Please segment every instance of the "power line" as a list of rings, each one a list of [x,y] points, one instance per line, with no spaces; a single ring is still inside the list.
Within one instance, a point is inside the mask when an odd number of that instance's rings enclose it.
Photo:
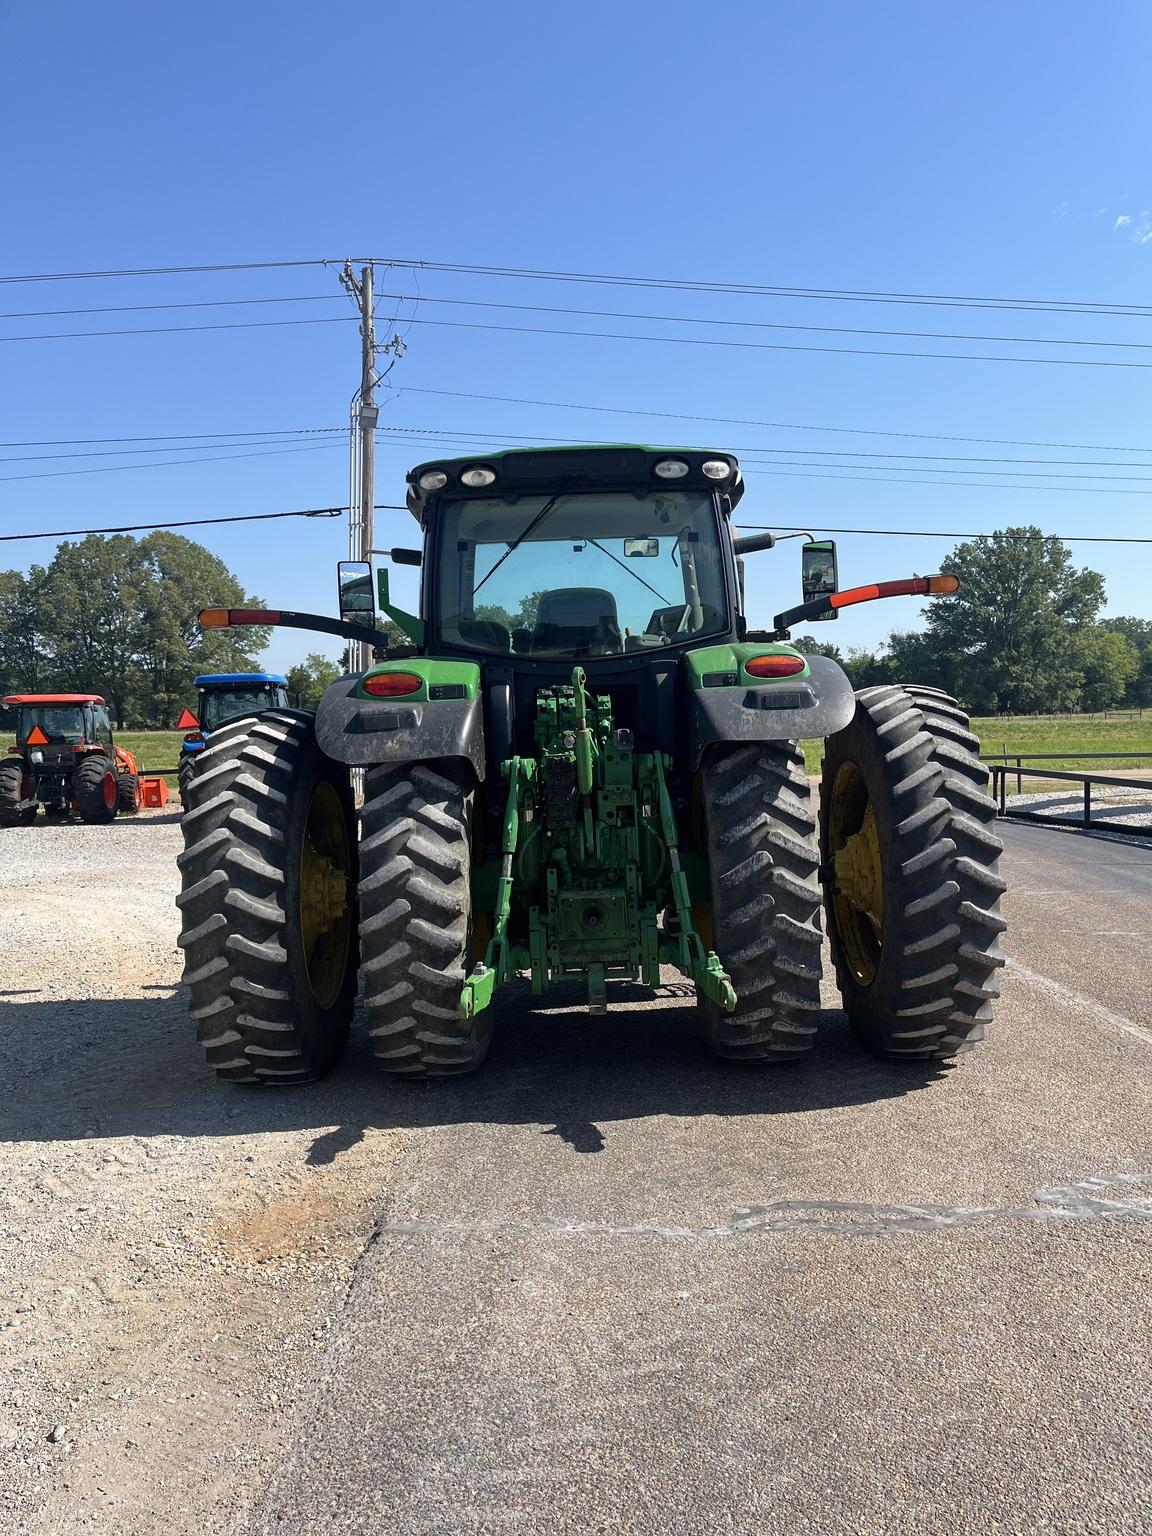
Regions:
[[[70,331],[51,333],[36,333],[23,336],[0,336],[0,343],[14,343],[62,339],[71,339],[219,331],[261,328],[273,328],[355,323],[358,317],[347,315],[286,320],[223,322],[200,325],[166,326],[112,329],[89,331]]]
[[[438,389],[405,384],[396,397],[406,392],[424,393],[438,396],[589,412],[632,415],[681,421],[704,422],[720,425],[749,425],[781,430],[792,430],[854,435],[894,437],[910,440],[924,440],[1007,446],[1043,447],[1087,451],[1102,451],[1122,453],[1152,453],[1152,447],[1129,447],[1056,441],[1008,439],[850,427],[741,418],[698,415],[596,404],[578,403]]]
[[[338,294],[300,295],[172,302],[153,304],[140,304],[7,312],[0,313],[0,320],[157,311],[314,302],[343,302],[343,296]]]
[[[0,483],[6,482],[91,474],[101,474],[152,469],[165,469],[183,464],[199,464],[282,454],[320,451],[342,446],[334,442],[290,448],[265,449],[254,452],[204,456],[196,459],[159,461],[152,464],[142,464],[107,466],[76,470],[37,472],[29,474],[0,476]]]
[[[971,539],[997,538],[1025,542],[1054,538],[1066,543],[1113,544],[1128,544],[1147,545],[1152,544],[1152,537],[1090,536],[1073,536],[1043,533],[1029,534],[998,530],[990,532],[944,532],[932,530],[906,530],[830,527],[814,522],[803,525],[760,525],[747,523],[737,518],[735,522],[738,527],[758,531],[779,531],[808,533],[814,529],[819,532],[852,535],[888,537],[918,537],[966,540]]]
[[[805,344],[695,337],[652,336],[629,333],[571,329],[558,327],[518,326],[472,321],[438,320],[416,315],[409,320],[409,324],[502,333],[576,337],[685,346],[748,350],[772,350],[822,354],[904,358],[941,361],[955,360],[1040,366],[1068,366],[1093,368],[1152,369],[1152,362],[1073,358],[1032,358],[993,354],[964,354],[945,352],[918,352],[900,349],[836,347]],[[285,321],[262,324],[287,324],[320,323]],[[1,337],[0,341],[20,340],[24,338]]]
[[[62,538],[155,530],[194,526],[201,526],[289,518],[326,518],[341,516],[347,509],[342,507],[325,508],[256,514],[240,514],[217,517],[169,521],[145,524],[94,527],[46,532],[27,532],[0,535],[0,542],[9,542],[51,538]]]
[[[0,276],[0,284],[12,284],[36,282],[47,282],[171,275],[325,266],[339,264],[329,257],[316,259],[185,265],[127,269],[112,269]]]
[[[1001,342],[1025,345],[1092,347],[1120,349],[1152,350],[1152,342],[969,333],[935,332],[890,328],[868,328],[649,313],[512,303],[401,293],[380,293],[376,297],[399,303],[434,304],[505,311],[664,322],[691,325],[711,325],[764,330],[906,338]],[[209,300],[0,313],[0,320],[163,311],[261,305],[342,301],[339,294],[320,294]],[[103,336],[107,332],[77,333]],[[3,339],[46,339],[39,337]]]
[[[937,479],[906,478],[902,479],[893,476],[832,473],[815,473],[773,468],[752,470],[752,474],[758,476],[777,476],[791,478],[848,480],[869,484],[884,483],[911,485],[947,486],[966,489],[991,489],[1042,492],[1054,494],[1148,496],[1152,493],[1122,488],[1010,485],[987,481],[962,482]],[[821,466],[810,466],[818,471]]]
[[[248,431],[184,434],[162,434],[150,436],[123,436],[53,440],[16,440],[0,443],[0,448],[26,447],[73,446],[85,444],[100,444],[132,442],[164,442],[173,441],[185,443],[203,439],[264,438],[274,438],[304,435],[346,433],[347,427],[312,427],[303,429],[253,429]]]
[[[972,333],[943,333],[901,329],[879,329],[662,314],[581,308],[507,303],[446,297],[380,293],[379,297],[406,303],[435,304],[506,311],[675,323],[689,325],[709,325],[764,330],[903,338],[998,342],[1026,345],[1074,346],[1125,349],[1152,350],[1152,343]]]
[[[423,316],[412,316],[405,324],[501,333],[573,337],[671,345],[749,350],[770,350],[832,355],[850,355],[944,361],[968,361],[1039,366],[1067,366],[1091,368],[1152,369],[1152,362],[1079,358],[1017,357],[1000,354],[976,354],[941,352],[920,352],[903,349],[821,346],[810,344],[695,337],[655,336],[630,333],[456,320],[438,320]],[[21,336],[0,336],[0,343],[13,344],[36,341],[229,331],[355,323],[355,316],[334,316],[287,320],[220,322],[203,325],[165,326],[29,334]],[[722,321],[718,324],[744,324]]]
[[[351,261],[407,270],[451,273],[522,280],[760,296],[775,298],[886,304],[912,304],[936,307],[1011,309],[1032,312],[1101,314],[1152,318],[1152,306],[1123,302],[978,295],[943,294],[857,289],[813,288],[797,285],[768,285],[715,280],[598,273],[479,264],[443,262],[387,256],[355,256]],[[328,257],[307,259],[178,265],[0,276],[0,284],[108,279],[332,266],[342,265],[345,258]]]
[[[1076,313],[1152,317],[1152,306],[1102,301],[931,294],[853,289],[812,288],[789,285],[765,285],[697,279],[665,278],[425,261],[415,262],[392,258],[376,258],[382,266],[516,279],[697,292],[888,304],[913,304],[937,307],[1012,309],[1030,312]]]

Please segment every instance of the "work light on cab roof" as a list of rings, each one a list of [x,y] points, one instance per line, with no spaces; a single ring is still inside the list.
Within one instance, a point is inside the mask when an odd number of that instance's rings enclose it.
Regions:
[[[518,449],[420,463],[407,476],[407,504],[422,529],[419,549],[397,548],[339,566],[339,619],[285,610],[208,610],[206,625],[282,624],[369,644],[374,663],[331,684],[312,717],[273,711],[208,741],[190,791],[181,897],[189,986],[210,1062],[224,1078],[290,1082],[330,1068],[347,1034],[361,964],[369,1032],[384,1070],[414,1079],[472,1071],[484,1059],[499,989],[520,975],[537,995],[582,978],[590,1012],[602,1012],[618,981],[659,989],[662,967],[673,967],[693,985],[702,1034],[719,1057],[746,1064],[788,1061],[809,1049],[819,1008],[823,906],[844,1009],[860,1037],[881,1054],[943,1060],[979,1040],[996,994],[1001,918],[992,802],[962,709],[939,691],[910,685],[854,692],[838,664],[790,643],[791,625],[828,620],[857,603],[901,595],[949,597],[955,576],[909,577],[841,589],[834,544],[809,537],[801,551],[801,602],[758,622],[748,613],[745,561],[782,544],[768,526],[734,527],[744,487],[736,457],[716,449],[617,444]],[[799,739],[824,740],[819,828]],[[406,606],[390,592],[390,566],[418,568]],[[363,806],[353,807],[351,770],[363,770]]]

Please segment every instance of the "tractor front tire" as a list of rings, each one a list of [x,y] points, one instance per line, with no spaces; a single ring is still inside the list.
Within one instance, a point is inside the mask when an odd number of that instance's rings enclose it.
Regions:
[[[831,948],[841,995],[852,1028],[872,1050],[890,1057],[944,1060],[970,1048],[982,1038],[998,989],[996,971],[1005,963],[998,939],[1006,925],[999,909],[1005,885],[997,866],[1003,844],[994,829],[995,806],[987,792],[987,771],[978,759],[979,743],[958,703],[939,690],[910,685],[873,687],[859,691],[854,719],[826,742],[821,800],[821,836]]]
[[[90,753],[82,758],[76,773],[74,788],[74,796],[81,819],[88,824],[106,824],[112,822],[117,814],[119,793],[117,772],[114,763],[101,753]]]
[[[127,772],[121,772],[118,778],[118,810],[123,814],[137,814],[140,808],[140,800],[139,779],[138,775]]]
[[[802,754],[792,742],[714,749],[700,769],[706,843],[711,873],[712,943],[738,995],[733,1013],[702,996],[699,1001],[700,1028],[713,1052],[724,1060],[751,1065],[782,1062],[805,1054],[812,1046],[820,1000],[821,956],[819,861],[815,818]]]
[[[180,945],[185,951],[184,977],[199,1041],[218,1078],[247,1083],[295,1083],[325,1075],[340,1057],[349,1033],[357,982],[355,928],[356,833],[349,771],[326,757],[316,744],[313,717],[298,711],[275,710],[226,722],[200,755],[182,824],[184,851],[177,857],[182,876]]]
[[[12,827],[29,824],[35,820],[36,807],[17,809],[23,798],[24,770],[21,762],[13,761],[0,764],[0,826]]]
[[[487,1051],[493,1026],[490,1009],[464,1019],[459,1006],[472,955],[472,918],[470,888],[472,788],[465,772],[450,765],[419,765],[370,770],[366,778],[360,853],[360,944],[369,1029],[377,1061],[387,1073],[417,1080],[459,1075],[478,1069]]]

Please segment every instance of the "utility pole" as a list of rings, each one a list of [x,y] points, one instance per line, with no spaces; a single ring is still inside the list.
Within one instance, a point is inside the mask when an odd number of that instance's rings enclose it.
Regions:
[[[373,306],[373,267],[369,265],[363,267],[358,281],[347,261],[341,273],[341,281],[358,305],[361,317],[361,384],[351,410],[351,447],[349,553],[350,559],[370,561],[370,552],[373,547],[374,469],[375,432],[378,418],[375,390],[377,382]],[[350,647],[351,670],[364,670],[372,663],[371,646],[357,643]]]

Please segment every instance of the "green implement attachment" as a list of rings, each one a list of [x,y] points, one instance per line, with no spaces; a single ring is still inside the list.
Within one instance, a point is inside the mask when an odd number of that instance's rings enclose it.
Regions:
[[[707,950],[694,926],[688,882],[680,862],[676,816],[664,777],[668,762],[662,753],[635,753],[630,729],[614,727],[610,698],[588,693],[584,668],[576,666],[569,684],[538,690],[535,732],[539,756],[510,758],[501,765],[508,789],[491,937],[484,958],[466,979],[461,1000],[461,1014],[467,1018],[490,1003],[495,987],[521,969],[530,972],[533,992],[541,995],[549,982],[571,975],[587,976],[590,1011],[605,1011],[607,979],[627,979],[658,987],[660,963],[673,965],[697,984],[703,995],[728,1011],[736,1006],[736,992],[715,951]],[[527,948],[510,945],[507,928],[518,896],[527,904]],[[675,916],[662,937],[658,921],[661,904]]]

